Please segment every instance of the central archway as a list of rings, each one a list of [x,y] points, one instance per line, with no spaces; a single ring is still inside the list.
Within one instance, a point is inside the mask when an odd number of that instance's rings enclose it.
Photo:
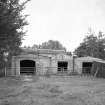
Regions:
[[[21,60],[20,63],[20,74],[28,74],[26,75],[30,74],[31,74],[31,75],[36,73],[36,66],[35,61],[31,60]]]

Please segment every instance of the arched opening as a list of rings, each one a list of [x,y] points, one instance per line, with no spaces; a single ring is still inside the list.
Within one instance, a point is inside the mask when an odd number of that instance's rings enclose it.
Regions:
[[[28,74],[26,75],[30,74],[31,74],[31,75],[36,73],[35,61],[31,60],[23,60],[21,61],[20,62],[20,74]]]

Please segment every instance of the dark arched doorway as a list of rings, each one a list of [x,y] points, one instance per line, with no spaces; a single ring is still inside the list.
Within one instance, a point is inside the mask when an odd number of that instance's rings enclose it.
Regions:
[[[31,60],[24,60],[20,61],[20,74],[31,74],[31,75],[36,73],[35,61]]]

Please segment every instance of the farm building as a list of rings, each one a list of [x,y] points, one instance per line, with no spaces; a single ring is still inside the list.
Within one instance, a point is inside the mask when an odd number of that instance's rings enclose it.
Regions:
[[[12,69],[11,74],[13,75],[28,74],[43,75],[49,72],[50,73],[54,74],[59,73],[65,73],[70,74],[68,73],[72,71],[72,65],[73,67],[72,60],[73,58],[72,57],[67,55],[66,53],[67,52],[63,50],[59,50],[43,49],[34,49],[30,48],[26,49],[27,48],[22,48],[22,50],[23,50],[21,54],[17,56],[14,56],[12,60]]]
[[[98,74],[99,71],[101,71],[101,67],[103,65],[105,65],[105,61],[101,59],[88,56],[89,57],[80,57],[75,59],[75,70],[80,74],[87,74],[94,75]],[[103,66],[103,70],[105,67],[105,66]],[[98,70],[98,71],[97,72],[97,70]],[[100,66],[100,65],[101,65],[101,66]]]
[[[77,58],[67,55],[67,54],[65,50],[60,50],[44,49],[38,49],[26,48],[22,48],[22,53],[20,55],[14,56],[13,55],[12,61],[12,65],[11,74],[14,75],[21,75],[25,74],[40,75],[44,75],[48,73],[51,74],[67,74],[67,75],[71,73],[72,72],[74,72],[78,74],[89,74],[96,75],[98,73],[97,70],[100,71],[97,69],[96,71],[96,65],[100,63],[100,65],[105,64],[105,62],[104,60],[92,57],[75,57]],[[97,66],[100,67],[102,66]],[[105,67],[104,65],[103,68]],[[102,72],[102,69],[101,70]]]

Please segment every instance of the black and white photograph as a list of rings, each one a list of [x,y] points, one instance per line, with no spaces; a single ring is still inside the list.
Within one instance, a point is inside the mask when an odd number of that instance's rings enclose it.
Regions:
[[[105,105],[105,0],[0,0],[0,105]]]

